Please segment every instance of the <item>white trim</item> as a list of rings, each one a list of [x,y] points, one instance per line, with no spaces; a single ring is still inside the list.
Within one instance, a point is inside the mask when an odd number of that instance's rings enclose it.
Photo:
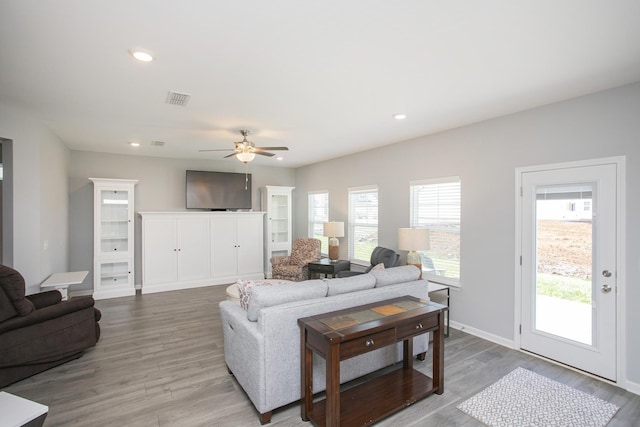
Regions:
[[[349,187],[347,190],[348,194],[350,192],[363,192],[375,190],[379,190],[377,185],[366,185],[364,186]]]
[[[431,185],[433,184],[444,183],[461,182],[461,176],[451,176],[449,177],[432,178],[426,179],[414,180],[410,180],[409,183],[410,186],[421,185]]]
[[[450,323],[450,327],[478,337],[502,346],[512,349],[517,349],[514,345],[514,341],[502,337],[497,335],[492,334],[482,330],[474,328],[464,324],[451,320]]]
[[[625,272],[626,258],[626,240],[625,236],[626,224],[626,184],[625,180],[626,174],[626,156],[621,156],[611,157],[524,167],[515,168],[515,240],[514,263],[515,268],[514,279],[514,348],[521,349],[520,328],[522,312],[521,303],[521,293],[522,283],[520,259],[522,238],[521,234],[522,196],[521,198],[522,176],[525,172],[543,171],[557,169],[564,169],[612,164],[616,165],[616,186],[617,214],[616,235],[617,269],[616,320],[617,327],[616,344],[616,385],[626,390],[630,383],[626,377],[626,346],[626,276]]]

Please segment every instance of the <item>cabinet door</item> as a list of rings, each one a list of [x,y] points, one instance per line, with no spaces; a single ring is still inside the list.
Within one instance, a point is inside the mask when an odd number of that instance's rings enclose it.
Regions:
[[[191,219],[182,219],[178,221],[178,280],[183,281],[205,279],[209,277],[209,239],[208,220],[205,218],[195,218]]]
[[[211,261],[211,276],[218,277],[235,276],[237,272],[236,224],[236,216],[222,216],[210,219]]]
[[[257,273],[263,273],[263,218],[258,215],[238,216],[237,223],[237,246],[238,252],[237,269],[238,275],[252,274]]]
[[[121,257],[126,256],[132,252],[133,242],[131,236],[132,227],[130,214],[133,208],[132,203],[132,191],[125,189],[115,189],[96,187],[97,195],[96,205],[98,222],[96,225],[97,231],[96,256],[102,257],[106,256]]]
[[[277,193],[270,196],[269,219],[271,223],[270,232],[270,237],[273,249],[278,250],[283,248],[288,250],[291,240],[290,231],[291,217],[290,219],[291,212],[290,201],[291,203],[290,193],[284,194],[279,194]]]
[[[94,289],[93,295],[95,299],[111,298],[118,297],[135,295],[135,288],[133,283],[132,266],[129,260],[104,260],[96,263],[96,267]]]
[[[177,251],[178,247],[177,240],[177,221],[174,219],[145,219],[143,232],[144,244],[143,276],[144,284],[156,284],[172,282],[177,280]]]

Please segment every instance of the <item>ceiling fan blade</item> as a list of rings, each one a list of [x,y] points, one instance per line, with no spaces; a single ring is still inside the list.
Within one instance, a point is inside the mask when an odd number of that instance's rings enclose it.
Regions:
[[[237,155],[235,154],[239,154],[235,152],[233,153],[232,153],[226,156],[224,156],[224,158],[228,158]]]
[[[273,157],[275,154],[267,152],[259,151],[254,151],[255,154],[269,157]]]
[[[205,149],[203,150],[197,150],[200,152],[206,152],[223,151],[235,151],[235,149]]]
[[[255,147],[256,150],[268,150],[273,151],[284,150],[288,150],[288,147],[283,146],[281,147]]]

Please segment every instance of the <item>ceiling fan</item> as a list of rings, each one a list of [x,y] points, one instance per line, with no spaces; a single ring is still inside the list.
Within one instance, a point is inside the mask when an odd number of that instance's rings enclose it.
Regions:
[[[254,143],[247,140],[247,135],[251,132],[248,130],[240,130],[240,132],[243,136],[243,140],[235,142],[235,149],[217,149],[199,150],[200,152],[215,151],[232,151],[234,152],[224,157],[225,158],[236,156],[236,158],[246,164],[254,159],[256,154],[269,157],[276,155],[267,151],[289,150],[286,146],[279,147],[256,147]]]

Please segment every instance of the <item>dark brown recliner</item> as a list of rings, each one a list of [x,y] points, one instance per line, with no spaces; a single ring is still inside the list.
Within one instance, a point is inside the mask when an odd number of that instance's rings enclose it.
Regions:
[[[61,293],[56,290],[25,296],[25,282],[21,274],[15,270],[0,264],[0,388],[81,356],[83,350],[95,346],[100,336],[100,328],[98,322],[101,316],[101,312],[94,307],[94,299],[90,297],[81,297],[61,302]]]

